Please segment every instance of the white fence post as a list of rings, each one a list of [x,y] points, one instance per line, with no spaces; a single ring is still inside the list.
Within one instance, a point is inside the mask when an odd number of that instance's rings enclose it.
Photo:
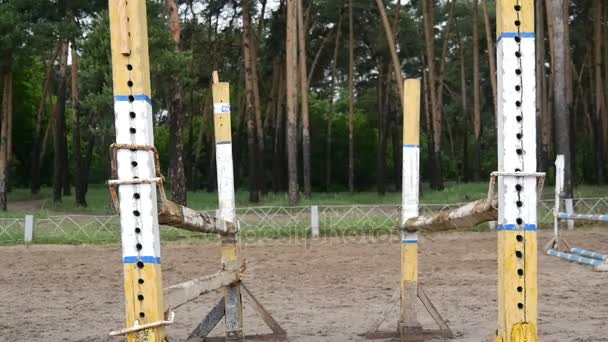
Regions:
[[[319,237],[319,215],[318,206],[311,206],[311,229],[312,237],[314,238]]]
[[[25,217],[24,230],[24,242],[27,244],[31,243],[33,239],[34,223],[34,216],[32,215],[26,215]]]

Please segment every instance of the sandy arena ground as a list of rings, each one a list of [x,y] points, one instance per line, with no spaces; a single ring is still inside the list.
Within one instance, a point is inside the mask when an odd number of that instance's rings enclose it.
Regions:
[[[392,237],[373,242],[359,238],[346,242],[336,239],[315,243],[307,249],[303,243],[284,240],[246,245],[243,251],[249,262],[245,282],[288,332],[290,341],[362,341],[361,336],[384,309],[391,308],[390,300],[398,285],[399,261],[399,245]],[[120,246],[101,247],[71,246],[0,247],[0,341],[123,341],[119,338],[106,337],[108,331],[123,327],[123,297]],[[451,233],[424,238],[421,243],[420,278],[434,303],[458,336],[451,341],[468,342],[489,341],[496,326],[496,233]],[[539,260],[540,340],[544,342],[587,342],[608,341],[608,274],[593,273],[588,267],[572,264],[541,254]],[[163,269],[165,285],[173,284],[218,270],[219,252],[217,244],[202,242],[169,243],[163,247]],[[177,310],[177,323],[168,329],[172,341],[183,341],[196,324],[219,298],[219,294],[211,294]],[[608,252],[608,230],[579,230],[565,236],[574,245]],[[248,333],[266,332],[262,322],[248,306],[245,311],[245,328]],[[394,328],[398,315],[396,308],[383,327],[387,329]],[[549,231],[542,231],[539,240],[540,247],[549,239]],[[429,317],[421,317],[422,322],[429,323]],[[214,334],[222,333],[219,325]]]

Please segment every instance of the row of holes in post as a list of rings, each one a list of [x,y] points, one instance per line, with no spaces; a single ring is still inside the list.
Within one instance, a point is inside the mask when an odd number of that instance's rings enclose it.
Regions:
[[[138,269],[142,270],[145,266],[144,262],[141,259],[137,261],[136,265]],[[136,114],[132,107],[129,114],[131,120],[136,119]],[[140,236],[141,232],[141,228],[136,226],[135,231],[138,241]],[[135,101],[135,97],[133,96],[132,91],[128,98],[130,105]],[[136,244],[136,250],[140,253],[143,248],[142,244],[138,242]],[[137,191],[133,197],[135,201],[140,201],[141,196]],[[144,295],[140,292],[136,298],[141,302],[145,299]],[[138,279],[138,283],[141,287],[145,283],[144,279],[140,276]],[[133,213],[137,220],[141,215],[141,214],[138,210],[134,210]],[[135,160],[131,160],[131,165],[134,169],[138,166],[138,162]],[[127,86],[131,89],[134,85],[133,81],[129,79],[127,82]],[[132,135],[136,134],[137,130],[131,126],[129,130]],[[133,66],[131,64],[127,64],[127,69],[130,73],[133,69]],[[139,311],[139,318],[145,318],[145,312]],[[135,143],[135,139],[134,136],[132,142]],[[136,151],[132,151],[132,153],[136,154]]]
[[[515,12],[517,17],[514,23],[517,28],[517,33],[515,37],[515,40],[517,44],[517,50],[515,53],[515,57],[517,58],[518,66],[515,71],[516,74],[519,78],[519,83],[515,87],[516,92],[519,94],[520,98],[515,104],[518,111],[516,119],[520,126],[520,129],[516,136],[519,146],[516,150],[516,152],[521,161],[522,169],[523,167],[523,156],[524,152],[523,147],[523,113],[522,108],[523,96],[522,91],[523,85],[522,68],[521,37],[521,33],[520,29],[521,25],[520,14],[521,10],[521,6],[518,2],[514,7]],[[515,255],[520,265],[517,270],[517,274],[520,280],[525,282],[524,276],[525,274],[524,270],[521,266],[524,256],[523,250],[525,250],[525,240],[523,235],[517,233],[516,237],[517,245]],[[521,197],[523,188],[522,184],[517,184],[516,189],[518,196],[516,203],[520,216],[516,220],[517,225],[521,227],[525,224],[521,216],[521,211],[523,206],[523,202]],[[516,287],[517,292],[524,295],[524,286],[521,284]],[[523,301],[519,301],[517,305],[521,311],[525,308]],[[518,167],[515,172],[522,171]],[[522,181],[519,177],[518,180]]]

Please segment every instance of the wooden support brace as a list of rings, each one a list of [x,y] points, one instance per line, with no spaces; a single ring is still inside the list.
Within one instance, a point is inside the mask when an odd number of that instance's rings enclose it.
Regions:
[[[240,281],[241,274],[244,269],[244,266],[242,270],[234,271],[221,271],[214,274],[191,280],[180,284],[174,285],[164,289],[165,307],[167,310],[174,309],[190,302],[207,293],[221,289],[225,287],[236,283]]]

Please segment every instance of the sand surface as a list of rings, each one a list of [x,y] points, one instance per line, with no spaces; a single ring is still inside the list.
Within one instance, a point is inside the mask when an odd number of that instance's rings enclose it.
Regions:
[[[382,329],[394,329],[399,314],[390,301],[398,286],[399,260],[399,246],[394,236],[379,239],[352,238],[347,241],[336,238],[315,242],[308,246],[302,241],[271,241],[245,245],[243,251],[249,262],[245,280],[250,289],[288,332],[290,341],[362,341],[362,336],[384,310],[389,310],[388,318]],[[103,247],[89,246],[0,247],[0,341],[123,341],[106,335],[110,330],[122,328],[124,314],[120,247],[116,246]],[[464,233],[458,232],[421,238],[420,279],[435,305],[457,335],[452,341],[467,342],[489,341],[496,327],[496,233]],[[540,253],[539,258],[539,326],[540,342],[585,342],[608,341],[608,274],[592,272],[590,268],[562,261]],[[163,281],[168,285],[213,272],[219,268],[219,249],[217,244],[197,241],[167,244],[163,246]],[[177,322],[168,329],[171,341],[182,341],[220,297],[220,293],[212,293],[177,310]],[[566,238],[575,246],[608,252],[608,230],[599,228],[566,234]],[[250,307],[245,307],[245,328],[248,333],[264,333],[266,328]],[[548,231],[539,233],[539,246],[543,246],[550,236]],[[421,314],[420,320],[428,327],[433,327],[429,318]],[[222,328],[220,324],[214,333],[221,334]]]

